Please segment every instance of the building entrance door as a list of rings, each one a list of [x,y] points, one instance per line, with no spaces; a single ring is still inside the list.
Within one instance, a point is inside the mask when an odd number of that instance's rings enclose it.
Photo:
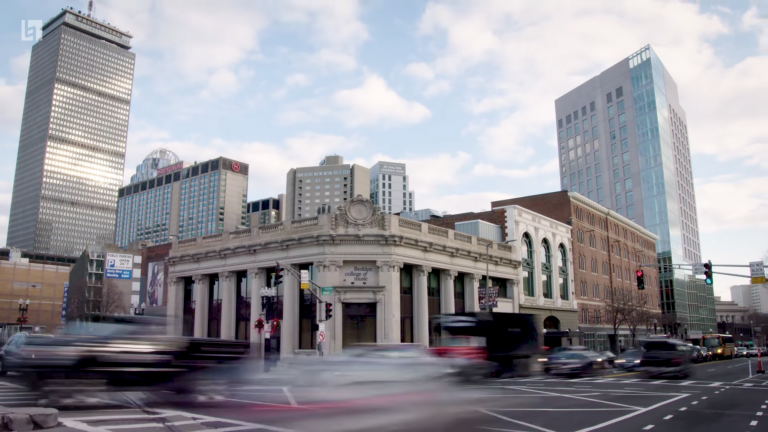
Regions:
[[[376,343],[376,303],[343,303],[343,309],[342,348],[346,348],[359,343]]]

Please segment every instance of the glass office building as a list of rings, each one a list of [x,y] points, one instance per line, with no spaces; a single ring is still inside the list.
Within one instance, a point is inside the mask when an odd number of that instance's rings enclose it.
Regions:
[[[689,270],[674,269],[672,265],[702,262],[686,114],[679,102],[677,86],[659,58],[650,46],[646,46],[615,65],[556,100],[556,122],[561,189],[577,192],[637,223],[660,237],[657,246],[665,321],[680,335],[715,328],[714,296],[712,287],[693,277]]]
[[[248,226],[246,207],[248,175],[248,164],[225,158],[218,158],[184,167],[184,163],[180,162],[157,169],[153,178],[126,185],[118,191],[117,219],[114,243],[124,248],[133,241],[151,241],[156,244],[167,243],[174,237],[184,239],[240,229]]]
[[[78,256],[90,244],[110,243],[114,237],[117,192],[122,183],[135,56],[130,50],[131,34],[70,9],[66,9],[43,25],[42,38],[32,48],[22,121],[7,240],[7,245],[34,252]]]

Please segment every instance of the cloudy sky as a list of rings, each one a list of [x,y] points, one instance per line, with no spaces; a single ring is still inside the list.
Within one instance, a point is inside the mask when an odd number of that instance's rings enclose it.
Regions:
[[[316,165],[324,155],[336,153],[368,167],[380,159],[405,162],[417,195],[416,207],[456,212],[488,210],[492,200],[558,190],[554,99],[650,43],[678,84],[682,104],[687,113],[704,258],[716,263],[743,264],[764,256],[768,242],[768,1],[545,1],[477,0],[443,2],[417,0],[266,0],[262,1],[134,0],[96,0],[96,16],[134,34],[133,49],[137,56],[125,175],[126,181],[146,154],[159,147],[167,147],[189,162],[224,155],[250,163],[249,200],[272,196],[285,191],[285,173],[292,166]],[[5,0],[0,22],[0,184],[0,245],[5,240],[31,43],[21,40],[22,20],[48,20],[65,6],[86,10],[87,0]],[[730,298],[728,286],[748,280],[716,276],[716,294]]]

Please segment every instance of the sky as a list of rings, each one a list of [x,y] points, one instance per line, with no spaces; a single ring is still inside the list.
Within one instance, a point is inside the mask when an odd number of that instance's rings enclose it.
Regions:
[[[714,262],[716,271],[746,274],[748,269],[716,268],[718,264],[745,264],[762,258],[768,250],[768,74],[768,1],[538,1],[492,0],[442,1],[408,0],[224,0],[95,0],[95,17],[132,33],[136,63],[124,178],[126,183],[144,157],[156,148],[169,148],[189,163],[224,156],[250,164],[248,199],[252,200],[284,194],[286,174],[291,167],[317,165],[326,154],[343,155],[345,161],[370,166],[380,160],[405,162],[418,208],[431,208],[451,213],[490,210],[490,201],[559,190],[554,100],[650,43],[678,85],[681,103],[687,115],[703,257]],[[47,21],[64,7],[87,10],[87,0],[5,0],[0,21],[0,218],[0,245],[5,243],[31,42],[21,39],[25,19]],[[748,279],[715,275],[715,294],[730,299],[730,285],[748,283]]]

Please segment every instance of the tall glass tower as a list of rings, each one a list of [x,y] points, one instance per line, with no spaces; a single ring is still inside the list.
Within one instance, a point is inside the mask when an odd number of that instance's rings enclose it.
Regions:
[[[65,9],[44,25],[42,38],[32,49],[20,137],[7,240],[8,245],[30,251],[75,256],[79,256],[88,245],[114,241],[114,236],[118,191],[122,184],[135,56],[130,50],[131,34],[71,9]]]
[[[689,270],[675,269],[674,265],[702,262],[686,114],[679,102],[677,86],[659,58],[649,45],[555,100],[561,189],[577,192],[626,217],[659,236],[657,246],[665,325],[681,336],[715,328],[714,296],[712,287],[693,277]]]

